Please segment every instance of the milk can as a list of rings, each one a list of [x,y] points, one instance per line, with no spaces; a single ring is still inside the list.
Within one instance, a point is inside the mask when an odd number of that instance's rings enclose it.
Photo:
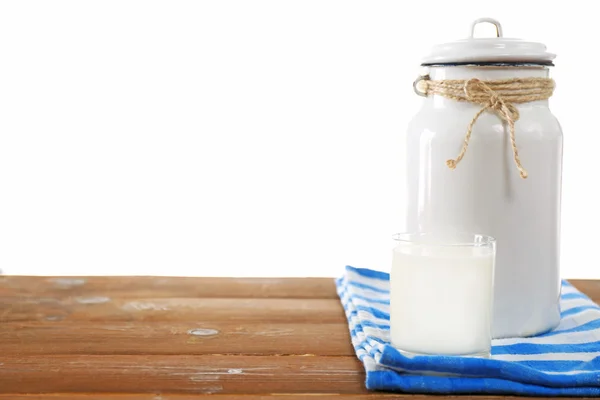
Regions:
[[[414,82],[415,92],[424,97],[422,107],[409,125],[406,142],[407,199],[406,232],[462,231],[491,235],[497,240],[497,259],[494,279],[493,334],[496,338],[539,334],[555,327],[560,319],[559,299],[560,293],[559,258],[562,151],[563,144],[561,127],[549,109],[548,98],[553,94],[554,82],[548,75],[555,55],[547,52],[544,44],[504,38],[500,23],[494,19],[484,18],[472,22],[470,38],[435,46],[422,64],[426,72]],[[496,27],[497,38],[474,38],[474,30],[478,23],[491,23]]]

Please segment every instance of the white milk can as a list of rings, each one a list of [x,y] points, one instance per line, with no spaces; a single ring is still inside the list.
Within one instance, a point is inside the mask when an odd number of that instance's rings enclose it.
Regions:
[[[547,105],[554,88],[554,81],[549,78],[549,70],[555,55],[547,52],[544,44],[504,38],[500,24],[495,19],[483,18],[473,22],[469,39],[435,46],[422,64],[427,73],[415,81],[414,90],[425,98],[422,107],[410,123],[407,135],[407,199],[406,232],[458,231],[490,235],[497,239],[497,258],[494,282],[494,304],[493,337],[529,336],[547,331],[555,327],[560,319],[559,299],[560,293],[559,256],[562,155],[563,141],[561,127]],[[475,25],[483,22],[495,25],[497,38],[474,38]]]

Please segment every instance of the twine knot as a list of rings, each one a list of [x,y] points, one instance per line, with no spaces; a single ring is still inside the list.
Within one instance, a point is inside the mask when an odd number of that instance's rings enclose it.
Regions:
[[[554,87],[554,80],[547,78],[519,78],[491,81],[482,81],[478,79],[462,80],[451,80],[431,81],[427,77],[417,82],[416,89],[418,87],[424,95],[435,94],[459,101],[465,101],[483,106],[475,115],[468,126],[461,151],[456,159],[447,160],[446,165],[453,171],[466,153],[474,125],[480,116],[486,111],[493,111],[508,127],[514,161],[522,179],[526,179],[529,175],[521,164],[515,137],[515,123],[520,116],[515,104],[547,99],[552,95]]]
[[[481,104],[487,108],[498,112],[499,116],[507,122],[510,120],[515,121],[519,119],[519,113],[514,105],[505,101],[500,95],[479,79],[474,78],[465,82],[464,87],[464,91],[466,99],[472,102]],[[486,96],[490,96],[487,102],[481,100]]]

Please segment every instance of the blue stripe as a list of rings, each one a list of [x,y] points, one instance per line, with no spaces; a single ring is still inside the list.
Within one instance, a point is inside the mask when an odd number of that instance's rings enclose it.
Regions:
[[[600,371],[600,356],[587,362],[581,361],[560,360],[546,361],[542,360],[528,361],[518,361],[516,363],[540,370],[553,372],[558,371],[565,371],[565,372],[577,370],[593,370]]]
[[[599,319],[593,320],[587,323],[573,327],[573,328],[556,331],[552,331],[545,334],[538,336],[541,337],[546,337],[553,336],[570,333],[575,332],[580,332],[592,330],[600,328],[600,315],[597,315]]]
[[[383,281],[389,281],[389,274],[384,272],[367,269],[361,268],[357,268],[350,266],[346,266],[346,270],[349,271],[353,272],[359,275],[369,278],[375,279],[379,279]]]
[[[382,329],[387,330],[389,330],[390,327],[389,324],[378,324],[371,321],[363,320],[365,321],[361,321],[361,324],[365,327],[370,327]]]
[[[509,345],[493,346],[493,355],[504,354],[532,354],[555,353],[579,353],[596,351],[600,351],[600,340],[587,343],[569,344],[543,344],[521,343]]]
[[[596,305],[587,305],[585,306],[581,306],[572,308],[565,311],[561,312],[561,318],[564,318],[571,315],[580,313],[580,312],[592,309],[600,310],[600,308]]]
[[[377,304],[389,305],[390,301],[386,299],[378,299],[366,296],[356,294],[352,294],[352,297],[357,299],[366,301],[371,302]]]
[[[372,291],[384,294],[389,294],[389,290],[382,289],[363,283],[356,282],[349,280],[351,281],[347,281],[347,284],[361,289],[372,290]]]
[[[354,337],[358,336],[356,334],[357,332],[362,333],[364,333],[362,326],[356,326],[355,328],[351,330],[351,333],[353,337]],[[368,339],[373,340],[381,344],[387,344],[384,340],[378,337],[374,336],[368,336]],[[383,326],[378,328],[386,330],[389,329],[389,325],[388,327]]]
[[[362,320],[361,325],[357,325],[356,324],[355,329],[362,326],[369,327],[377,328],[387,330],[390,328],[389,324],[379,324],[369,320]],[[352,310],[351,312],[350,310],[349,316],[350,318],[354,317],[358,318],[358,313],[356,310]]]
[[[542,386],[516,382],[504,379],[486,378],[452,377],[429,376],[400,374],[389,370],[367,372],[366,387],[371,390],[390,391],[400,391],[405,393],[464,394],[524,395],[529,396],[545,396],[549,397],[558,396],[600,396],[600,389],[595,387],[569,387],[559,388]]]
[[[566,294],[561,295],[561,300],[582,299],[588,299],[590,298],[582,293],[568,293]]]
[[[366,312],[372,315],[376,318],[389,320],[389,313],[384,312],[373,307],[369,307],[360,305],[356,305],[355,308],[357,311],[361,311]]]
[[[369,336],[369,340],[372,340],[378,343],[383,345],[388,344],[385,341],[379,338],[371,336],[370,338]]]

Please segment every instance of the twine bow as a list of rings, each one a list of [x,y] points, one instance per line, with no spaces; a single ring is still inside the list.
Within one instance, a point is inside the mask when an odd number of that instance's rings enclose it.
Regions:
[[[495,112],[508,126],[510,140],[513,153],[513,159],[522,179],[526,179],[529,175],[521,163],[515,137],[515,123],[519,118],[519,113],[514,104],[547,99],[552,95],[554,88],[554,80],[547,78],[517,78],[513,79],[490,81],[482,81],[478,79],[462,80],[449,80],[433,81],[425,78],[418,82],[418,87],[424,95],[435,94],[459,101],[465,101],[483,106],[475,115],[468,126],[461,150],[456,159],[447,160],[445,165],[454,170],[459,162],[463,159],[468,147],[474,125],[478,119],[484,112],[489,110]]]
[[[505,102],[499,94],[495,92],[487,85],[478,79],[472,79],[465,82],[464,87],[464,93],[468,101],[484,105],[475,115],[469,124],[467,130],[461,151],[455,160],[451,159],[446,161],[448,167],[454,170],[466,153],[474,125],[480,116],[487,110],[493,110],[501,119],[507,123],[509,130],[509,135],[512,148],[514,161],[520,174],[521,178],[526,179],[528,175],[527,171],[523,167],[519,157],[515,136],[515,123],[519,118],[519,112],[513,104]]]

